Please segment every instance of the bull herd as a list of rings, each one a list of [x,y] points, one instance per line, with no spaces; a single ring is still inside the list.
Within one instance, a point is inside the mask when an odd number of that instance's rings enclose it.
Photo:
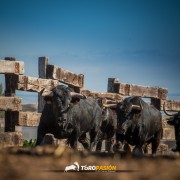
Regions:
[[[59,85],[51,91],[43,91],[42,94],[46,103],[43,110],[38,128],[37,145],[41,145],[44,137],[47,133],[53,134],[55,138],[62,139],[67,139],[67,143],[73,148],[76,149],[78,140],[82,144],[85,149],[92,151],[92,150],[101,151],[102,141],[106,138],[106,151],[111,152],[121,149],[127,144],[134,146],[133,151],[134,154],[143,154],[146,150],[145,146],[151,142],[152,148],[152,154],[156,153],[159,144],[162,137],[162,116],[159,110],[156,109],[153,105],[149,105],[140,98],[135,96],[126,98],[122,101],[116,104],[102,105],[99,100],[92,97],[87,97],[81,94],[75,92],[70,88],[63,85]],[[87,132],[89,135],[89,140],[87,137]]]

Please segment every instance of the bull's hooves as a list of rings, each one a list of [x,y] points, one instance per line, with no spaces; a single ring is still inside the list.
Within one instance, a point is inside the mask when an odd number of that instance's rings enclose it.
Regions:
[[[45,135],[40,145],[42,146],[43,145],[55,145],[55,138],[53,134],[48,133],[48,134]]]
[[[102,152],[98,150],[94,152],[100,153]]]
[[[171,151],[176,152],[180,152],[180,148],[172,148]]]
[[[131,153],[131,149],[129,145],[126,143],[123,148],[123,150],[127,153]]]
[[[143,153],[142,148],[136,147],[133,149],[133,156],[137,158],[139,158],[143,157]]]
[[[114,151],[110,151],[107,153],[114,153]]]
[[[123,150],[122,146],[122,142],[121,144],[117,144],[113,146],[113,151],[115,152],[119,152]]]

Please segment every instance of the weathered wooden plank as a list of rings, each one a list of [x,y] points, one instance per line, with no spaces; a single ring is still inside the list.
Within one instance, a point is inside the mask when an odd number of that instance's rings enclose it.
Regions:
[[[25,112],[19,112],[19,116],[18,120],[17,125],[22,126],[38,126],[40,121],[41,115],[41,113]]]
[[[82,88],[84,85],[84,75],[80,74],[76,74],[67,70],[62,69],[64,68],[57,67],[53,65],[47,65],[47,78],[49,78],[57,80],[65,84],[73,86]]]
[[[168,90],[164,88],[155,87],[145,86],[136,85],[123,83],[115,83],[114,86],[115,93],[118,93],[125,96],[138,96],[146,98],[152,98],[167,99]]]
[[[13,97],[8,97],[0,96],[0,110],[3,111],[18,111],[22,110],[22,106],[21,103],[22,99],[21,98]]]
[[[43,78],[46,79],[46,68],[48,64],[48,57],[39,57],[39,61],[37,62],[39,62],[38,67],[39,74],[39,78]],[[38,95],[38,112],[42,112],[45,104],[44,98],[42,97],[40,93]]]
[[[114,84],[119,82],[120,81],[116,78],[108,78],[108,81],[107,92],[109,92],[113,93],[114,91]]]
[[[151,99],[151,104],[155,106],[154,107],[160,111],[161,111],[161,100],[160,99],[152,98]]]
[[[146,86],[148,87],[135,85],[130,85],[129,94],[130,96],[134,96],[149,97],[154,97],[158,98],[158,87],[150,87]]]
[[[160,99],[167,100],[168,98],[168,89],[166,88],[158,88],[158,98]]]
[[[165,102],[165,106],[166,110],[173,111],[180,111],[180,100],[161,100],[160,103],[160,109],[163,110],[163,105]]]
[[[24,62],[20,61],[12,61],[4,60],[0,60],[0,74],[19,74],[17,75],[22,74],[24,74]]]
[[[17,117],[17,112],[13,112],[8,110],[6,111],[5,112],[5,132],[14,132],[15,130],[15,121]],[[10,97],[15,97],[15,89],[13,85],[14,83],[14,77],[17,75],[11,74],[5,74],[5,96]],[[5,57],[5,61],[13,63],[16,63],[16,58],[12,57]]]
[[[118,93],[125,96],[129,96],[129,84],[121,83],[115,83],[114,86],[114,93]]]
[[[4,133],[0,133],[0,146],[5,147],[21,146],[23,146],[23,142],[22,133],[20,132],[2,132]]]
[[[168,128],[163,128],[163,140],[174,140],[175,138],[174,127],[166,127]]]
[[[34,92],[40,92],[44,89],[51,90],[59,84],[59,82],[57,80],[45,79],[33,77],[21,75],[17,75],[19,76],[16,76],[15,83],[15,88],[19,90]]]
[[[119,94],[115,93],[100,92],[91,91],[83,89],[82,88],[80,93],[84,95],[89,96],[96,98],[105,98],[115,100],[119,101],[117,100],[122,100],[123,98],[123,96]]]
[[[151,101],[151,102],[158,110],[163,111],[163,105],[165,102],[165,109],[169,111],[180,111],[180,100],[166,100],[156,99],[152,98]]]

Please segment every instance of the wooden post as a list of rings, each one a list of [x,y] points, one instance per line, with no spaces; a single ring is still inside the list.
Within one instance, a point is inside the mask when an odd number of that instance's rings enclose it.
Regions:
[[[48,57],[39,57],[39,62],[38,66],[39,74],[39,78],[43,78],[46,79],[46,67],[48,64]],[[39,94],[38,95],[38,112],[41,113],[44,107],[45,102],[44,101],[43,97]]]
[[[15,130],[15,125],[17,120],[18,114],[18,112],[9,111],[5,111],[5,132],[14,132]],[[15,93],[14,80],[13,81],[14,75],[9,74],[5,74],[5,96],[10,97],[15,97]],[[5,57],[5,60],[11,61],[15,61],[16,59],[13,57]]]
[[[114,93],[114,84],[119,82],[120,81],[116,78],[108,78],[108,83],[107,92],[111,92]]]
[[[22,132],[1,132],[0,135],[0,146],[3,147],[12,147],[17,146],[15,147],[23,146],[23,137]]]
[[[161,111],[161,100],[156,98],[151,98],[151,104],[155,106],[154,107],[160,111]]]

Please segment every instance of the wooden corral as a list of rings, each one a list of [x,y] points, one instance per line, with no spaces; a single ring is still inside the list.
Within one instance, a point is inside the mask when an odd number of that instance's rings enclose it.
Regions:
[[[175,111],[180,111],[180,101],[174,100],[161,100],[160,103],[160,109],[163,110],[163,104],[165,103],[166,110]]]
[[[34,126],[38,126],[40,121],[41,113],[25,112],[19,112],[18,120],[17,121],[17,125],[20,126],[32,126],[30,127]]]
[[[0,74],[18,74],[16,75],[24,74],[24,62],[20,61],[15,61],[11,62],[13,61],[0,60]]]
[[[120,83],[115,83],[114,90],[115,93],[118,93],[125,96],[139,96],[145,98],[152,98],[167,99],[167,95],[168,93],[167,89],[157,87],[141,86],[132,84]]]
[[[65,84],[74,89],[74,91],[82,94],[86,96],[89,96],[100,99],[102,100],[102,104],[115,104],[123,100],[127,96],[139,96],[145,98],[150,98],[153,105],[159,110],[163,110],[163,106],[164,102],[167,110],[174,111],[180,111],[180,101],[168,100],[168,91],[166,88],[145,86],[136,85],[124,83],[119,83],[118,78],[108,78],[108,88],[107,92],[99,92],[83,89],[84,83],[84,74],[76,74],[68,70],[49,64],[49,59],[46,57],[39,57],[39,78],[24,75],[24,62],[20,61],[16,61],[15,58],[8,57],[4,60],[0,60],[0,74],[5,74],[5,97],[0,97],[0,110],[5,112],[5,133],[0,135],[0,144],[4,146],[6,143],[6,146],[21,146],[22,134],[14,132],[16,125],[21,126],[38,126],[40,121],[41,113],[45,103],[41,95],[42,91],[46,90],[50,90],[57,86],[59,82]],[[36,92],[39,94],[38,99],[38,113],[34,112],[29,112],[27,109],[25,113],[22,110],[21,98],[16,97],[16,90],[19,90],[31,92]],[[174,139],[173,128],[164,126],[164,139]],[[18,143],[14,143],[14,139],[18,139]],[[13,138],[14,136],[19,138]]]
[[[80,93],[86,96],[88,96],[96,98],[103,98],[110,99],[116,101],[121,101],[123,98],[123,96],[119,94],[115,93],[102,92],[98,92],[92,91],[81,89]]]
[[[5,133],[0,133],[0,146],[6,147],[17,146],[22,146],[23,144],[22,133],[20,132],[3,132]]]
[[[151,101],[151,102],[158,110],[163,111],[163,105],[164,105],[166,110],[171,111],[180,111],[180,101],[178,100],[168,100],[156,99],[152,98]]]
[[[22,99],[17,97],[6,97],[0,96],[0,111],[20,111],[22,110],[22,106],[21,103]]]
[[[168,97],[168,90],[165,88],[156,87],[144,86],[131,84],[123,83],[119,83],[118,79],[116,78],[109,78],[108,81],[108,89],[107,87],[108,92],[117,93],[124,96],[139,96],[143,98],[156,98],[166,100]]]
[[[44,89],[49,90],[51,90],[59,84],[60,83],[56,80],[49,79],[45,79],[33,77],[21,75],[15,75],[14,78],[14,85],[15,89],[24,91],[35,92],[40,92],[44,90]]]
[[[151,104],[153,104],[159,111],[163,110],[163,106],[165,102],[165,104],[166,110],[173,111],[180,111],[180,101],[176,100],[168,100],[168,89],[166,88],[155,87],[136,85],[124,83],[119,83],[118,79],[116,78],[109,78],[108,81],[108,92],[115,93],[117,93],[123,96],[138,96],[144,98],[150,98],[151,100]]]
[[[62,69],[64,68],[57,67],[53,65],[48,64],[47,67],[46,71],[47,77],[48,78],[54,79],[65,84],[81,88],[84,86],[84,75],[82,74],[76,74],[72,72]]]

